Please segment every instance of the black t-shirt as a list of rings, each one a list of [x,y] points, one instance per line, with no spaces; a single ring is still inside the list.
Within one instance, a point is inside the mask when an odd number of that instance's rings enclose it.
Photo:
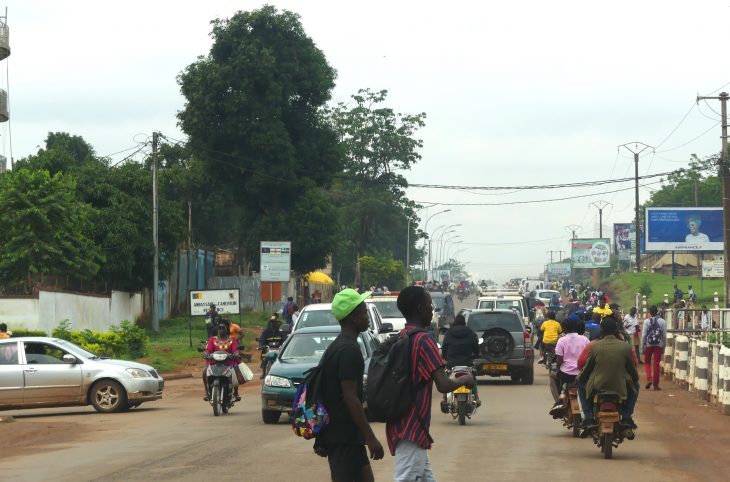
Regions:
[[[357,395],[360,401],[364,401],[363,388],[364,358],[357,342],[341,334],[329,346],[324,356],[331,356],[324,363],[323,370],[322,401],[329,414],[330,422],[323,433],[322,440],[326,445],[342,444],[347,445],[364,445],[364,437],[360,432],[350,414],[344,402],[341,386],[341,381],[357,381]]]

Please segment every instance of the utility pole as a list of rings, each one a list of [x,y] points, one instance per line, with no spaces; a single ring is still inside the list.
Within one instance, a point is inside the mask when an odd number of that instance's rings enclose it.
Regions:
[[[603,238],[602,229],[603,228],[602,221],[602,212],[605,207],[609,205],[612,205],[612,203],[601,200],[599,201],[593,202],[592,205],[598,209],[599,213],[599,238]]]
[[[572,235],[570,244],[571,250],[570,248],[571,270],[571,282],[575,285],[575,274],[573,264],[574,266],[573,251],[573,242],[576,238],[576,232],[581,226],[573,224],[565,227],[567,230],[571,231]]]
[[[635,172],[635,248],[636,264],[635,268],[637,273],[641,272],[640,261],[640,236],[642,232],[640,228],[640,216],[639,193],[639,174],[638,167],[639,157],[641,153],[648,149],[654,150],[654,148],[641,142],[633,142],[618,146],[619,148],[623,147],[634,154]],[[633,144],[633,149],[631,148],[631,144]]]
[[[153,201],[153,242],[154,250],[152,300],[152,327],[155,332],[159,332],[159,319],[157,310],[159,277],[158,264],[158,203],[157,180],[157,153],[159,138],[159,132],[153,132],[152,139],[152,153]]]
[[[696,101],[705,100],[720,100],[721,104],[721,116],[722,126],[721,143],[722,147],[721,152],[721,157],[719,165],[719,175],[722,179],[723,193],[724,253],[724,281],[725,303],[726,308],[730,306],[730,198],[730,171],[728,168],[728,141],[727,102],[730,95],[725,92],[721,92],[718,97],[706,97],[698,96]]]
[[[553,253],[559,253],[560,259],[561,262],[562,260],[562,253],[566,252],[562,250],[549,250],[545,252],[548,253],[550,253],[550,262],[552,265],[553,261]]]

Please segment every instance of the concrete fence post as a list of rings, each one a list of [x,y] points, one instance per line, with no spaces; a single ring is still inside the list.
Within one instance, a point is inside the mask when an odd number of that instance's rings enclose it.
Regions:
[[[720,401],[722,405],[722,413],[726,415],[730,415],[730,349],[723,346],[721,353],[723,356],[723,366],[721,374],[721,383],[722,391],[720,397]]]
[[[644,318],[646,318],[647,310],[647,299],[646,295],[642,295],[642,312],[644,316]]]
[[[675,372],[675,379],[679,381],[681,385],[687,383],[688,367],[689,345],[689,338],[684,335],[677,336],[675,345],[676,349],[676,358],[677,360]]]
[[[667,336],[666,346],[664,352],[664,373],[666,377],[671,378],[673,374],[673,370],[674,346],[675,338],[673,333],[668,333]]]
[[[697,341],[696,348],[697,352],[695,364],[695,376],[694,385],[697,392],[697,396],[701,399],[705,401],[709,400],[708,395],[708,373],[709,343],[706,341]]]

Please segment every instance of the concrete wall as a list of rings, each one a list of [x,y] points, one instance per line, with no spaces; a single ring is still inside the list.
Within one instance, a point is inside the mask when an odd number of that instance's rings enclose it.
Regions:
[[[143,299],[140,293],[113,292],[111,297],[93,296],[59,292],[40,291],[38,299],[28,298],[21,299],[5,298],[0,300],[0,321],[7,323],[10,330],[21,329],[43,330],[50,334],[59,322],[68,319],[71,323],[71,329],[80,330],[88,329],[98,331],[108,331],[111,325],[119,325],[122,320],[136,321],[141,315],[143,310]]]

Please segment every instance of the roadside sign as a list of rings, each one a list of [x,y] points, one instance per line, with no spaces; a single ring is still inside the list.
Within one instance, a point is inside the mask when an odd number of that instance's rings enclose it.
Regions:
[[[595,239],[573,239],[571,245],[572,250],[571,255],[573,268],[599,268],[610,267],[610,239],[606,238],[599,238]]]
[[[291,241],[261,241],[260,246],[260,278],[262,282],[289,281],[291,268]]]
[[[702,278],[724,278],[724,263],[723,259],[709,259],[702,261]]]
[[[240,289],[226,289],[224,290],[197,290],[189,292],[190,306],[190,316],[201,316],[206,314],[209,308],[210,303],[214,303],[219,314],[240,314]]]

